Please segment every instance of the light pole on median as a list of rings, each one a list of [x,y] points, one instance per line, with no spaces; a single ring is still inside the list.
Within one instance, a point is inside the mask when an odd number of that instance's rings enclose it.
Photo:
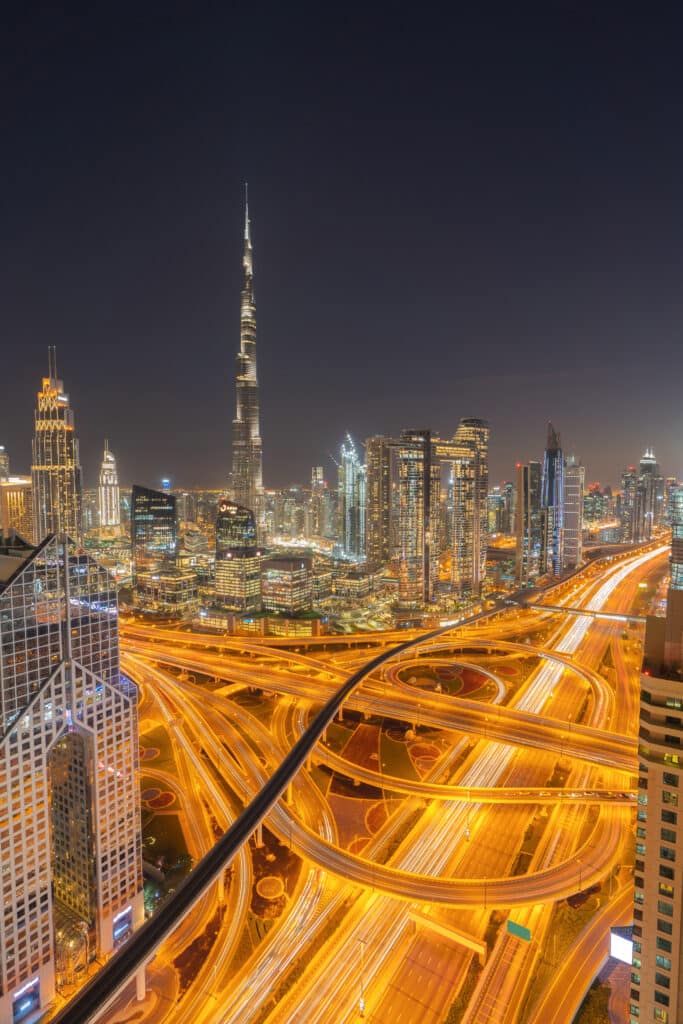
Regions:
[[[365,1006],[364,985],[364,958],[365,938],[359,938],[358,940],[360,947],[360,987],[359,1008],[360,1016],[364,1017]]]

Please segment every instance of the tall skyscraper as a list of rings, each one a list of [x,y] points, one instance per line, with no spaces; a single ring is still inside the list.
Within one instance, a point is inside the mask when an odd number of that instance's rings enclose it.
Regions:
[[[399,604],[407,609],[435,600],[438,590],[438,570],[441,464],[433,457],[431,432],[427,429],[402,432],[398,450],[399,470],[399,571],[398,594]]]
[[[34,515],[34,536],[38,542],[49,534],[66,534],[79,543],[82,536],[82,489],[78,439],[75,434],[74,416],[62,381],[57,377],[56,350],[52,345],[49,349],[49,375],[42,380],[42,390],[38,393],[34,427],[32,472]]]
[[[573,455],[568,457],[564,472],[564,569],[569,570],[573,569],[581,563],[582,557],[583,505],[583,496],[585,473],[584,468]]]
[[[170,567],[175,564],[177,549],[177,533],[176,500],[172,494],[135,485],[132,489],[131,516],[131,541],[134,581],[138,571]]]
[[[261,605],[261,554],[257,546],[256,525],[252,511],[222,498],[219,503],[216,521],[216,600],[228,608],[240,611],[257,611]]]
[[[10,474],[10,467],[9,454],[5,446],[0,445],[0,480],[9,476]]]
[[[452,517],[453,533],[446,544],[451,550],[451,582],[454,590],[462,594],[478,595],[485,577],[486,555],[488,536],[488,450],[490,430],[487,421],[471,418],[461,419],[453,439],[454,447],[459,450],[452,460]]]
[[[382,436],[376,436],[367,439],[365,444],[367,473],[366,484],[366,557],[369,564],[379,566],[390,562],[395,552],[397,540],[398,500],[398,474],[396,442],[390,438]]]
[[[11,537],[0,537],[0,786],[5,808],[0,814],[0,845],[2,852],[0,931],[0,1021],[17,1021],[53,1000],[56,980],[55,916],[58,911],[83,924],[92,954],[108,956],[143,920],[142,877],[136,689],[119,671],[117,598],[110,575],[63,535],[48,537],[37,547]]]
[[[683,893],[681,889],[682,854],[681,849],[680,795],[683,788],[683,765],[680,754],[683,731],[683,695],[681,684],[683,677],[683,488],[677,488],[672,495],[672,528],[671,571],[665,619],[649,617],[646,626],[645,653],[641,683],[639,742],[639,778],[635,869],[633,970],[631,977],[630,1023],[637,1024],[646,1021],[678,1022],[683,1019]]]
[[[105,439],[103,460],[100,472],[99,483],[99,513],[100,527],[118,529],[120,525],[120,498],[116,462],[115,457],[108,447],[108,443]]]
[[[534,582],[543,571],[542,562],[544,548],[545,514],[541,507],[541,467],[539,462],[533,461],[527,465],[517,464],[518,473],[516,511],[516,580],[521,587]]]
[[[548,421],[547,441],[544,456],[541,486],[541,506],[545,512],[546,519],[545,524],[545,556],[541,570],[557,577],[562,574],[564,563],[564,554],[563,550],[564,540],[564,458],[560,443],[560,435]]]
[[[253,282],[253,256],[248,205],[248,200],[245,204],[245,219],[243,265],[243,284],[241,296],[240,335],[240,350],[237,357],[236,394],[236,413],[232,426],[232,455],[231,494],[235,503],[253,511],[258,531],[263,532],[265,525],[265,509],[262,476],[262,442],[260,432],[259,397],[256,356],[256,313]]]
[[[310,537],[319,538],[323,536],[324,516],[324,506],[326,485],[324,477],[324,471],[322,466],[313,466],[311,473],[310,525]]]
[[[340,536],[343,555],[348,559],[359,561],[365,558],[366,526],[366,466],[361,463],[356,447],[349,434],[341,445],[338,475],[338,485],[340,520]]]

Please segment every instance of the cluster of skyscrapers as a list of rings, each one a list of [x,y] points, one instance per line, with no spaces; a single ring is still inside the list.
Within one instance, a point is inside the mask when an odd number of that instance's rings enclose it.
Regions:
[[[549,422],[543,461],[517,465],[516,524],[516,579],[521,586],[527,585],[547,574],[557,577],[579,565],[582,555],[584,468],[573,456],[565,458],[558,433]]]

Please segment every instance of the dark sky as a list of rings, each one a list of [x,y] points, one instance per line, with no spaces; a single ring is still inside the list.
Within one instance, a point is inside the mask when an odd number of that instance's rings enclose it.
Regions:
[[[486,416],[492,424],[491,480],[509,477],[515,460],[540,457],[548,417],[587,466],[587,479],[617,482],[622,466],[652,444],[666,473],[683,475],[682,408],[683,72],[677,6],[549,1],[544,4],[410,5],[406,16],[394,6],[191,3],[92,5],[85,14],[63,14],[48,6],[16,5],[0,41],[1,183],[0,360],[0,441],[10,447],[15,472],[28,470],[34,401],[52,342],[76,416],[86,483],[95,484],[104,436],[118,457],[121,481],[154,484],[166,474],[179,486],[222,486],[229,467],[241,272],[242,182],[249,181],[254,240],[265,483],[273,487],[308,478],[313,463],[326,465],[348,429],[357,438],[425,425],[450,435],[462,415]]]

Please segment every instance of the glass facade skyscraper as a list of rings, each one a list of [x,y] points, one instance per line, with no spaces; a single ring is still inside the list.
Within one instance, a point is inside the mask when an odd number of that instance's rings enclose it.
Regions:
[[[257,533],[254,515],[251,510],[222,498],[218,507],[216,522],[216,600],[225,607],[241,611],[255,611],[261,607],[261,581],[260,570],[261,554],[257,546]]]
[[[65,533],[79,543],[82,536],[82,487],[78,440],[75,433],[74,416],[62,380],[57,377],[55,348],[49,347],[49,375],[42,380],[42,390],[38,392],[34,428],[32,468],[34,525],[34,540],[39,543],[46,535]]]
[[[399,470],[399,571],[398,594],[399,605],[406,608],[414,608],[434,600],[438,590],[438,568],[441,466],[432,456],[432,437],[429,429],[402,432],[398,448]]]
[[[243,284],[241,298],[240,331],[240,350],[237,357],[236,392],[236,413],[232,425],[232,452],[231,495],[235,503],[253,511],[258,531],[262,532],[265,527],[265,509],[262,476],[262,442],[260,432],[259,391],[256,355],[256,313],[253,276],[253,254],[248,204],[245,204],[245,216],[243,266]]]
[[[135,485],[132,489],[131,512],[131,541],[134,577],[139,570],[161,567],[169,567],[175,563],[177,547],[177,533],[176,500],[172,494]]]
[[[28,999],[42,1008],[55,996],[55,910],[62,905],[89,932],[92,953],[108,955],[143,919],[136,689],[119,671],[117,600],[109,574],[65,537],[50,536],[37,547],[0,536],[0,791],[6,799],[0,807],[0,846],[3,852],[2,903],[0,914],[0,1020],[18,1020],[19,1008]]]
[[[541,506],[545,514],[545,554],[541,568],[543,572],[547,572],[555,576],[561,575],[564,567],[564,459],[559,434],[549,421],[548,426],[546,447],[544,455],[541,486]]]
[[[344,557],[358,562],[365,558],[366,533],[366,467],[361,462],[355,444],[348,434],[341,447],[338,475],[338,485],[341,545]]]

